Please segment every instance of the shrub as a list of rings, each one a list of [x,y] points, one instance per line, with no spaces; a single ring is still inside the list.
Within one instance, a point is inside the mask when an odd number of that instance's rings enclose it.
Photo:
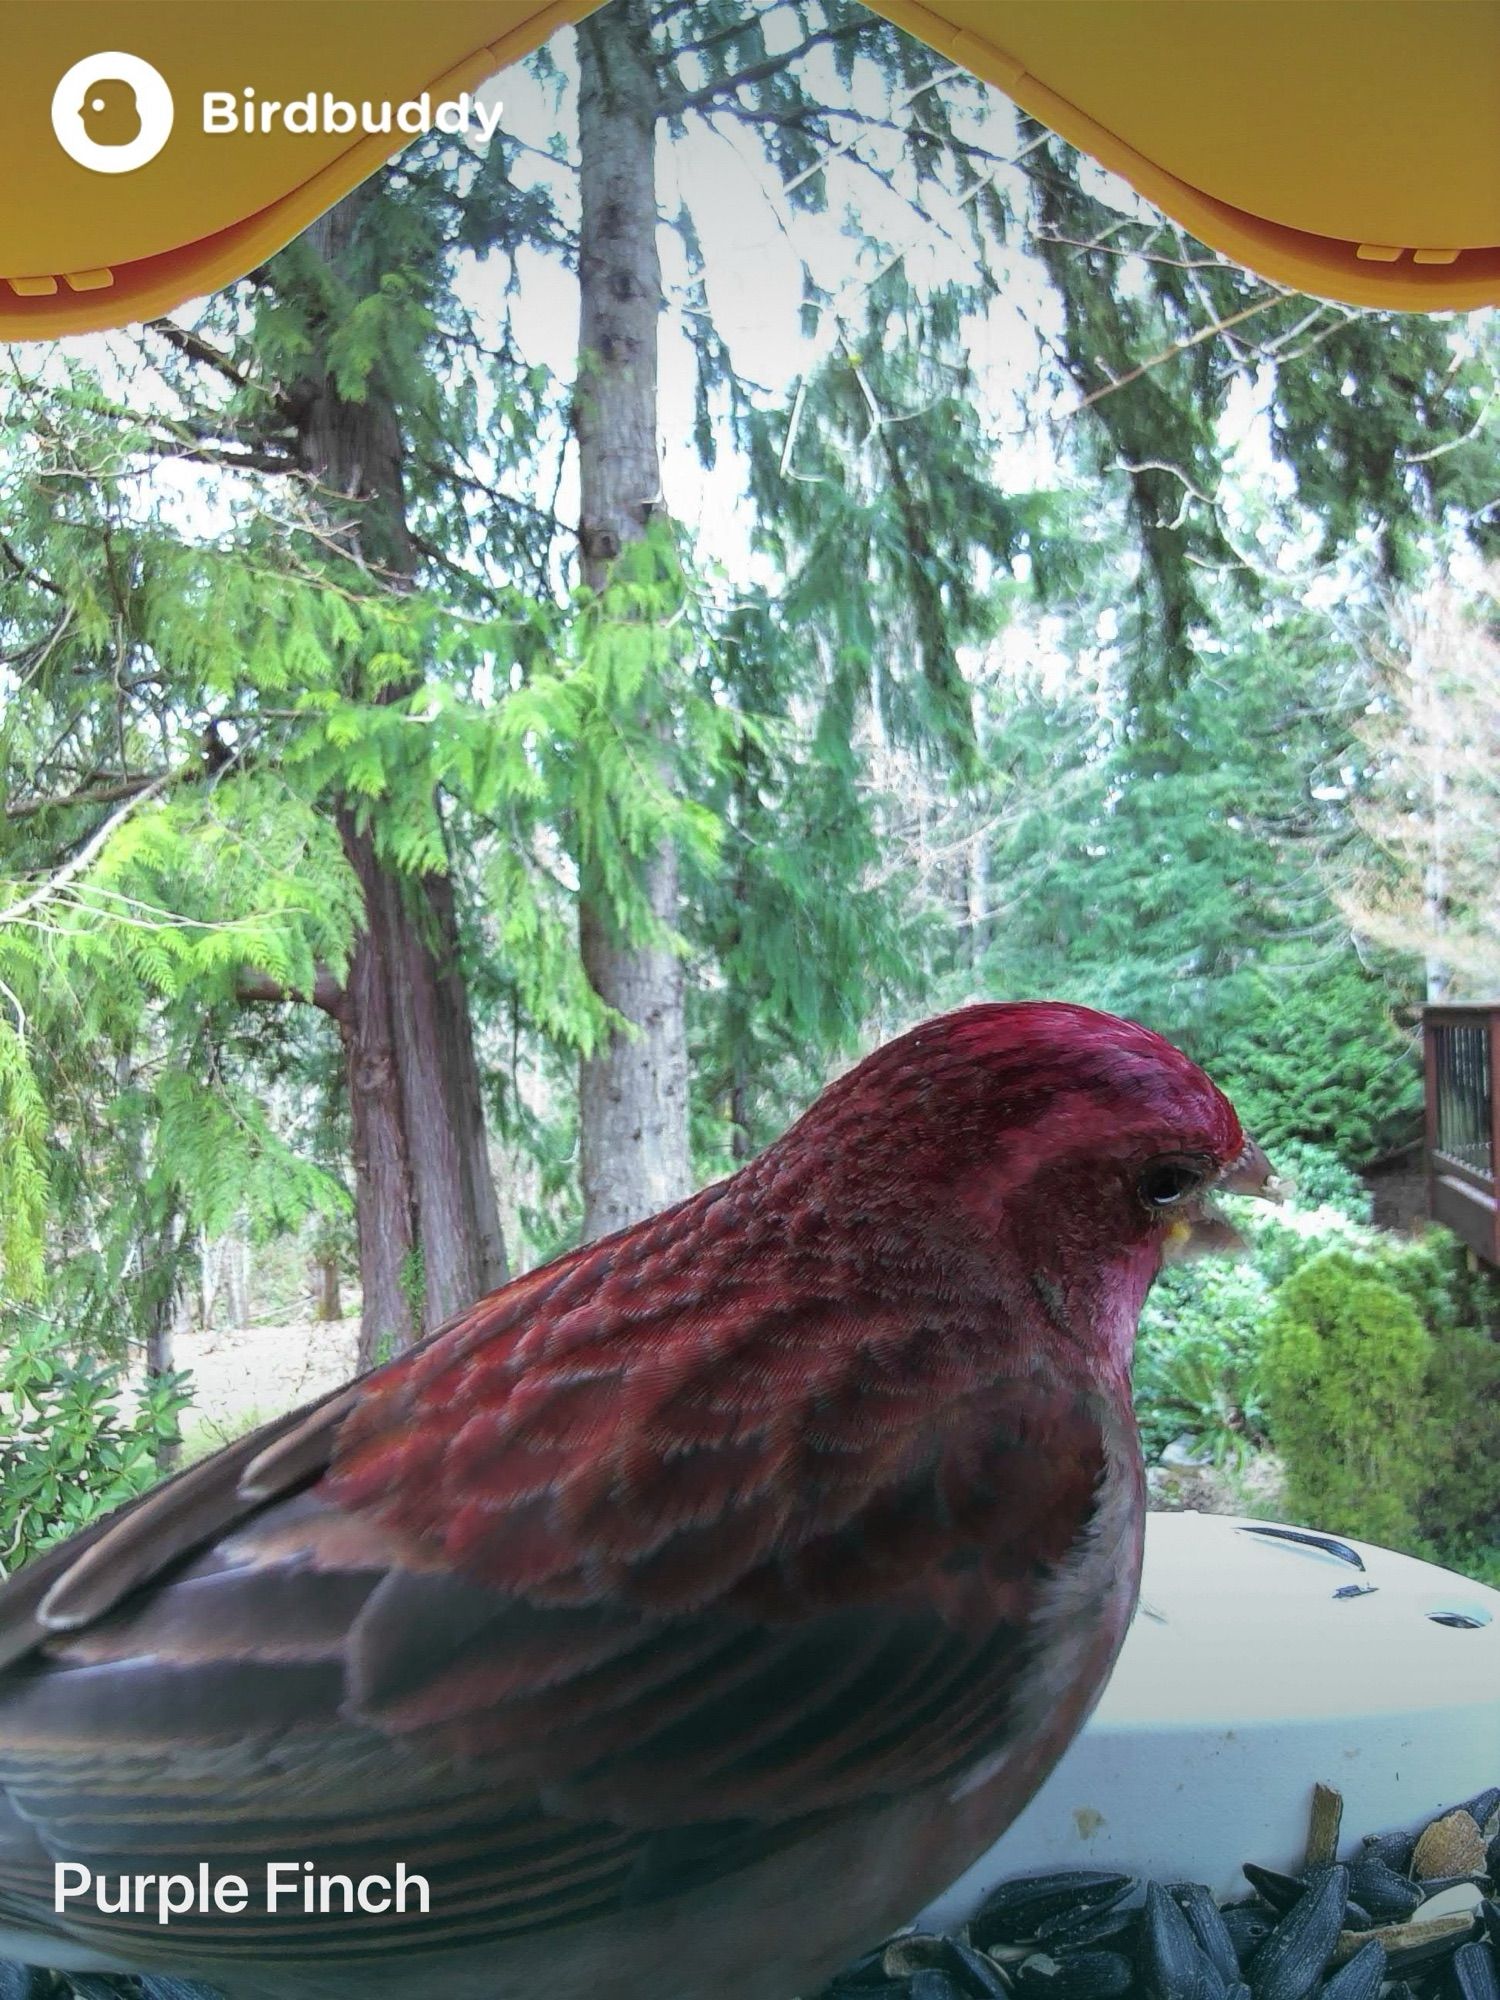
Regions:
[[[1271,1437],[1284,1461],[1288,1502],[1293,1513],[1310,1525],[1400,1547],[1414,1541],[1430,1428],[1423,1392],[1433,1343],[1410,1299],[1383,1275],[1378,1261],[1333,1248],[1310,1259],[1276,1288],[1266,1329],[1263,1363]]]
[[[1248,1447],[1264,1441],[1265,1421],[1261,1383],[1261,1345],[1270,1289],[1251,1262],[1214,1259],[1169,1267],[1152,1291],[1142,1316],[1136,1350],[1135,1401],[1144,1447],[1153,1458],[1180,1433],[1191,1432],[1217,1464],[1239,1461]]]
[[[14,1569],[48,1544],[63,1539],[156,1480],[158,1447],[176,1439],[178,1416],[189,1400],[184,1376],[166,1375],[147,1385],[132,1416],[121,1414],[122,1369],[97,1355],[60,1350],[52,1328],[32,1319],[13,1326],[0,1353],[0,1576]]]
[[[1500,1342],[1470,1328],[1447,1332],[1435,1342],[1427,1388],[1431,1426],[1426,1481],[1419,1503],[1418,1522],[1438,1558],[1474,1574],[1475,1562],[1488,1555],[1488,1566],[1500,1577]]]

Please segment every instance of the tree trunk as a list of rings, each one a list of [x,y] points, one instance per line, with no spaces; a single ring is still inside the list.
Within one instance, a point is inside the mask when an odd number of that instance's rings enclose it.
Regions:
[[[341,1321],[343,1314],[338,1257],[331,1249],[314,1253],[309,1260],[308,1274],[312,1308],[311,1317],[317,1324]]]
[[[364,1367],[454,1315],[505,1278],[505,1260],[487,1148],[470,1009],[460,962],[457,919],[451,881],[445,875],[403,876],[386,864],[369,829],[347,804],[336,811],[342,845],[364,891],[365,927],[357,942],[339,1018],[346,1054],[354,1140],[359,1258],[363,1297],[358,1359]],[[359,403],[344,400],[326,367],[318,366],[296,388],[300,460],[321,486],[351,503],[335,527],[352,551],[381,566],[396,591],[405,588],[417,565],[406,522],[400,424],[388,395],[373,380]],[[357,190],[308,231],[309,244],[346,280],[363,195]],[[411,690],[397,686],[384,697],[393,701]]]
[[[248,1326],[251,1317],[250,1294],[249,1244],[245,1236],[232,1232],[224,1241],[221,1250],[221,1266],[229,1323],[234,1329]]]
[[[580,451],[580,538],[585,583],[601,590],[620,551],[643,534],[658,503],[657,358],[661,281],[656,239],[655,130],[658,103],[646,0],[616,0],[613,6],[580,24],[580,353],[575,415]],[[578,930],[583,967],[596,993],[628,1024],[580,1064],[580,1152],[585,1240],[608,1233],[680,1198],[691,1190],[683,974],[677,954],[661,942],[632,943],[622,936],[609,897],[595,872],[583,871]],[[645,900],[663,930],[676,930],[677,858],[665,843],[642,864]]]
[[[174,1371],[173,1326],[175,1298],[168,1292],[152,1303],[146,1334],[145,1373],[148,1379],[158,1379]],[[153,1452],[157,1471],[164,1477],[175,1469],[180,1460],[181,1448],[180,1433],[159,1439]]]

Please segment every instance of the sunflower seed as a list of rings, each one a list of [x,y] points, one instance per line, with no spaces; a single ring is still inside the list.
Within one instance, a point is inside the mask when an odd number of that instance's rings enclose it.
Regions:
[[[1423,1890],[1379,1860],[1362,1857],[1350,1866],[1350,1895],[1379,1922],[1402,1921],[1416,1909],[1423,1899]]]
[[[1253,1863],[1245,1863],[1242,1872],[1266,1904],[1279,1913],[1289,1911],[1305,1892],[1308,1884],[1299,1878]]]
[[[1128,1905],[1123,1896],[1118,1902],[1092,1908],[1065,1911],[1049,1918],[1037,1928],[1037,1941],[1051,1951],[1061,1951],[1109,1939],[1123,1938],[1140,1921],[1140,1907]]]
[[[962,1990],[946,1971],[933,1968],[927,1968],[913,1972],[906,1989],[910,2000],[963,2000]]]
[[[1241,1967],[1245,1966],[1274,1927],[1274,1918],[1265,1911],[1252,1904],[1243,1904],[1223,1910],[1221,1914]]]
[[[1384,1947],[1377,1941],[1372,1940],[1362,1945],[1333,1976],[1326,1981],[1322,1989],[1324,2000],[1376,2000],[1386,1972],[1387,1957]]]
[[[1462,1809],[1468,1812],[1487,1838],[1492,1838],[1500,1830],[1500,1826],[1493,1827],[1489,1824],[1500,1812],[1500,1786],[1488,1788],[1463,1803]]]
[[[1235,1944],[1222,1915],[1209,1890],[1202,1884],[1189,1883],[1173,1885],[1170,1892],[1184,1916],[1200,1949],[1227,1985],[1239,1980],[1239,1962]]]
[[[1049,1917],[1077,1908],[1094,1908],[1115,1903],[1132,1884],[1129,1876],[1097,1871],[1075,1870],[1021,1877],[999,1885],[984,1902],[970,1923],[971,1941],[985,1949],[992,1942],[1014,1943],[1035,1936],[1039,1925]]]
[[[1335,1865],[1307,1891],[1259,1948],[1249,1968],[1249,1982],[1256,2000],[1303,2000],[1316,1986],[1339,1937],[1348,1891],[1348,1869]]]
[[[1137,1953],[1137,1964],[1143,1987],[1150,2000],[1220,2000],[1225,1982],[1200,1946],[1181,1908],[1158,1883],[1148,1884]]]
[[[1416,1842],[1416,1836],[1408,1832],[1397,1832],[1364,1836],[1359,1859],[1377,1859],[1399,1874],[1408,1871]]]
[[[1494,1900],[1487,1898],[1482,1900],[1478,1910],[1491,1945],[1500,1946],[1500,1907]]]
[[[1022,1964],[1017,1977],[1018,1993],[1041,2000],[1120,2000],[1130,1989],[1132,1977],[1131,1962],[1119,1953],[1101,1952],[1082,1952],[1060,1961],[1042,1953]]]
[[[1491,1946],[1484,1942],[1469,1942],[1460,1946],[1452,1961],[1453,1980],[1461,2000],[1500,2000],[1500,1970]]]

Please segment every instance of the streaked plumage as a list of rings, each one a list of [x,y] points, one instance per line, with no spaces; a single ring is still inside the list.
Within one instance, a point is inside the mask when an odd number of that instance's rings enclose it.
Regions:
[[[1145,1030],[1081,1009],[1039,1003],[971,1008],[916,1029],[857,1066],[759,1160],[676,1208],[503,1288],[410,1355],[228,1449],[31,1566],[0,1592],[0,1955],[177,1969],[248,1995],[340,1994],[790,2000],[922,1905],[1007,1825],[1072,1737],[1104,1682],[1134,1606],[1145,1501],[1127,1374],[1139,1306],[1198,1183],[1266,1177],[1226,1101],[1190,1062]],[[359,1875],[404,1861],[433,1884],[430,1916],[146,1918],[51,1914],[53,1860],[77,1858],[101,1873],[210,1866],[255,1878],[268,1857]],[[1194,1184],[1163,1207],[1140,1184],[1166,1160]]]

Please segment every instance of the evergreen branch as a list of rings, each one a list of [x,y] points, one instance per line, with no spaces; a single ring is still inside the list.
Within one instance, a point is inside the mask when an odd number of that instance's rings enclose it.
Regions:
[[[243,391],[262,396],[290,420],[292,412],[285,396],[264,384],[253,381],[238,369],[230,358],[193,330],[183,327],[166,316],[146,322],[146,330],[158,334],[179,353],[212,369]]]
[[[61,600],[65,594],[59,585],[26,562],[4,536],[0,534],[0,553],[18,575]]]
[[[246,968],[237,977],[235,998],[246,1003],[275,1004],[296,1001],[307,1001],[337,1021],[342,1021],[348,1013],[348,997],[344,985],[326,967],[316,968],[313,986],[310,992],[297,991],[258,969]]]
[[[1032,232],[1034,241],[1079,249],[1086,252],[1097,252],[1116,257],[1138,259],[1144,263],[1166,266],[1187,271],[1235,269],[1226,259],[1216,255],[1201,259],[1172,256],[1133,245],[1113,246],[1104,240],[1131,219],[1123,217],[1100,236],[1091,240],[1049,230],[1037,229]]]
[[[837,27],[817,30],[794,47],[698,89],[663,98],[660,108],[661,115],[671,117],[690,111],[699,110],[721,98],[735,94],[740,90],[773,77],[819,47],[828,46],[869,34],[875,25],[874,17],[856,19]]]
[[[139,806],[160,795],[171,782],[172,774],[164,774],[129,798],[107,818],[73,858],[42,883],[0,913],[0,926],[19,921],[60,894],[96,860],[112,835]]]
[[[1281,302],[1289,295],[1279,288],[1231,315],[1217,319],[1149,358],[1137,366],[1086,395],[1063,415],[1062,421],[1066,421],[1181,354],[1217,334],[1225,331]]]
[[[152,787],[170,784],[191,773],[189,769],[118,779],[105,784],[85,788],[63,796],[7,801],[4,815],[9,819],[26,819],[48,810],[66,810],[75,807],[114,803],[123,800],[133,800]]]
[[[286,449],[274,450],[268,447],[250,448],[238,451],[204,442],[188,443],[181,439],[151,437],[141,441],[143,448],[155,459],[175,459],[229,470],[285,474],[300,470],[296,456]]]
[[[747,15],[737,15],[728,24],[701,36],[698,40],[671,46],[664,52],[664,60],[679,61],[685,57],[704,53],[747,33],[753,24]],[[761,25],[770,14],[783,10],[784,1],[765,7],[756,25]]]

